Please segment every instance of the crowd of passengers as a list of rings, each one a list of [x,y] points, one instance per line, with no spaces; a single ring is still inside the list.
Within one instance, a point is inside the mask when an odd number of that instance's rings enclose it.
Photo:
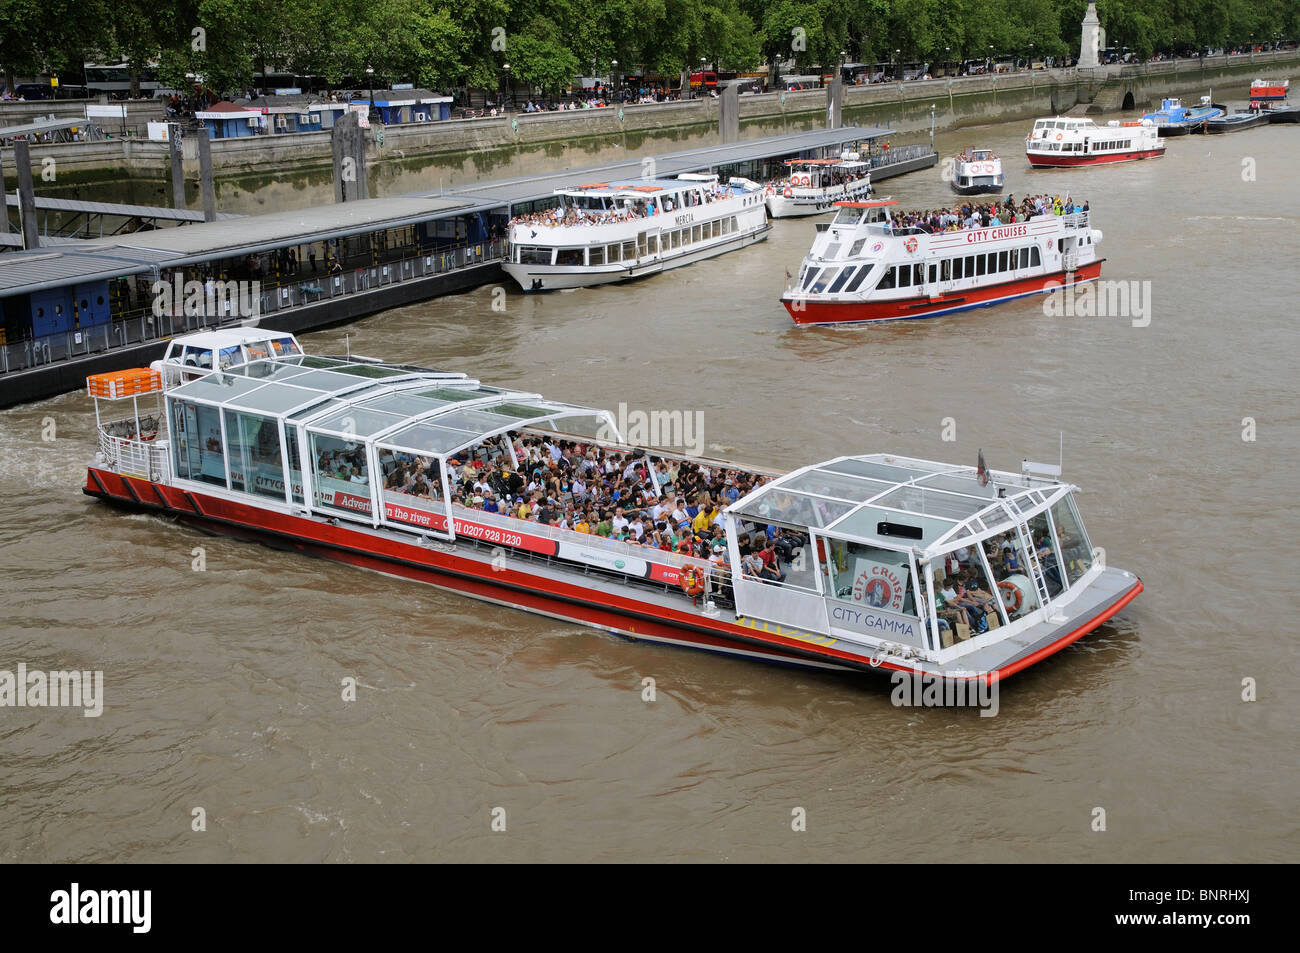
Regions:
[[[568,205],[539,211],[515,217],[510,221],[510,225],[524,224],[546,226],[559,226],[600,225],[637,220],[661,214],[658,204],[651,199],[624,200],[622,208],[600,209],[586,209]],[[662,213],[669,213],[682,208],[688,208],[710,203],[733,194],[728,186],[717,183],[701,183],[701,193],[691,189],[681,194],[680,204],[676,203],[669,196],[662,199]]]
[[[652,462],[644,453],[615,451],[595,444],[515,434],[513,441],[518,470],[503,451],[485,461],[481,456],[448,462],[453,504],[573,532],[603,537],[628,544],[707,560],[714,574],[726,577],[731,571],[722,521],[722,509],[768,481],[766,476],[739,469],[704,466],[696,462],[662,458]],[[761,526],[738,542],[743,572],[756,578],[784,582],[787,566],[807,540],[801,535]],[[387,490],[439,500],[441,481],[436,460],[397,455],[396,464],[385,480]]]
[[[985,587],[987,576],[977,560],[974,545],[959,548],[945,558],[944,577],[936,579],[935,605],[940,629],[947,629],[959,621],[968,622],[974,635],[989,631],[988,614],[997,615],[997,605],[994,595]],[[986,540],[984,551],[996,583],[1001,583],[1014,575],[1029,575],[1012,530]],[[1055,596],[1063,590],[1060,565],[1052,545],[1050,534],[1043,532],[1034,541],[1036,555],[1048,586],[1049,596]],[[1087,559],[1080,542],[1058,528],[1067,564],[1071,570],[1082,573],[1087,567]],[[1028,611],[1030,605],[1026,601],[1020,612]]]
[[[1080,206],[1067,193],[1066,197],[1046,195],[1028,196],[1017,202],[1013,195],[1008,195],[1005,201],[994,201],[983,204],[965,203],[948,208],[897,213],[892,216],[892,228],[897,229],[912,228],[931,233],[997,226],[1027,221],[1033,217],[1052,214],[1061,215],[1090,211],[1090,206],[1086,199]]]

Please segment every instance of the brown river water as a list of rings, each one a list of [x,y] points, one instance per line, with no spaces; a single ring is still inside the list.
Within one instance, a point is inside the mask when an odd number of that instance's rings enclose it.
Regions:
[[[1295,126],[1172,140],[1164,160],[1082,170],[1032,173],[1022,161],[1024,122],[941,135],[941,155],[971,143],[1005,154],[1011,193],[1068,191],[1091,201],[1109,279],[1149,283],[1150,317],[1051,317],[1036,299],[950,317],[866,328],[796,329],[776,300],[811,240],[811,220],[780,221],[763,245],[629,285],[526,298],[511,288],[501,313],[487,287],[304,337],[310,350],[360,353],[443,367],[596,407],[702,411],[706,453],[788,468],[843,454],[888,451],[921,457],[1016,470],[1022,457],[1055,463],[1063,432],[1065,477],[1080,485],[1079,508],[1109,563],[1138,572],[1148,589],[1111,624],[1001,686],[999,712],[894,707],[887,677],[814,673],[638,642],[469,600],[418,584],[201,533],[161,519],[117,511],[81,495],[85,465],[94,451],[94,409],[82,393],[0,412],[0,563],[4,571],[0,668],[103,670],[103,716],[87,719],[78,708],[0,708],[0,861],[1282,861],[1298,849],[1295,583],[1300,422],[1294,270],[1300,229]],[[880,184],[910,208],[952,201],[936,169]],[[342,701],[341,679],[357,678],[357,700]],[[204,547],[207,571],[192,571],[193,548]],[[1243,679],[1255,679],[1257,701],[1242,701]],[[795,808],[805,809],[807,830],[791,829]],[[655,679],[656,700],[642,700],[644,678]]]

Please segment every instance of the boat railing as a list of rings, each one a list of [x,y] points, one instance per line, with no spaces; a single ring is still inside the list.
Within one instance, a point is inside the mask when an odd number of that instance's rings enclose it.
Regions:
[[[1089,224],[1089,212],[1085,211],[1080,211],[1063,215],[1063,225],[1067,228],[1087,228]]]
[[[167,482],[170,471],[170,458],[166,441],[160,442],[156,439],[142,440],[135,437],[119,436],[109,431],[120,429],[134,433],[134,418],[102,425],[99,432],[101,454],[109,467],[119,473],[157,482]]]
[[[507,531],[542,537],[604,551],[616,556],[647,561],[682,569],[690,565],[707,574],[712,566],[708,561],[686,555],[628,543],[600,536],[593,533],[588,534],[525,520],[510,516],[453,504],[452,508],[458,519],[495,526]]]

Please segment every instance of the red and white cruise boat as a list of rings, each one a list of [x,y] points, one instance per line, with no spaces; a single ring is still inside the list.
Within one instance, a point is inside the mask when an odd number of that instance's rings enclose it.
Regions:
[[[877,454],[842,457],[782,474],[704,459],[699,465],[743,470],[756,476],[752,489],[721,512],[715,558],[707,561],[460,505],[453,490],[457,467],[495,458],[516,471],[523,436],[572,439],[644,456],[647,470],[678,456],[624,445],[612,414],[480,383],[463,375],[367,360],[305,356],[289,334],[241,329],[174,340],[166,357],[153,368],[93,376],[87,382],[96,405],[100,449],[87,473],[85,493],[123,507],[163,514],[211,532],[264,542],[625,636],[810,667],[847,670],[894,669],[958,680],[1004,678],[1057,652],[1110,619],[1143,589],[1137,576],[1097,561],[1074,501],[1075,487],[1059,480],[1059,469],[1028,464],[1017,474]],[[791,548],[783,580],[727,571],[772,526]],[[963,577],[970,598],[947,600],[945,577]],[[221,368],[220,354],[249,358]]]
[[[1157,126],[1151,120],[1113,121],[1100,127],[1090,119],[1058,116],[1050,119],[1038,119],[1026,140],[1026,153],[1032,167],[1040,168],[1085,166],[1162,157],[1167,145],[1159,136]]]
[[[869,202],[841,203],[835,219],[817,233],[794,283],[781,298],[796,324],[823,324],[931,317],[990,305],[1098,279],[1103,259],[1096,252],[1102,233],[1089,227],[1088,211],[1038,215],[1021,222],[930,233],[920,228],[895,225],[890,209],[899,203],[884,199]]]

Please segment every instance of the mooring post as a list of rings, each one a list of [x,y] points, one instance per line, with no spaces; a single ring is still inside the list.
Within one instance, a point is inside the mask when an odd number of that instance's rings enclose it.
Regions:
[[[826,87],[827,97],[827,128],[832,130],[842,128],[842,103],[843,89],[841,77],[837,75]]]
[[[204,125],[199,131],[198,145],[202,201],[205,221],[214,221],[216,217],[216,208],[210,140],[210,130]]]
[[[726,87],[718,98],[719,106],[718,120],[720,142],[724,144],[739,141],[739,87],[733,84]]]
[[[18,191],[21,231],[23,238],[23,248],[28,249],[39,248],[41,244],[37,226],[37,219],[35,213],[34,190],[29,145],[25,139],[16,139],[13,145],[18,181]]]
[[[332,128],[331,141],[333,157],[333,174],[335,202],[343,202],[368,198],[364,129],[360,126],[360,113],[350,111],[337,120]]]
[[[186,203],[181,136],[182,136],[180,123],[168,123],[168,138],[173,198],[173,207],[177,209],[184,209],[188,207]]]

